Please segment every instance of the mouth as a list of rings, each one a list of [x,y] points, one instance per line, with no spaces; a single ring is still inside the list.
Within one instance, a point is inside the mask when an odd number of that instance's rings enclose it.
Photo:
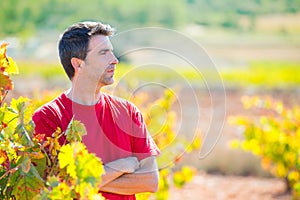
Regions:
[[[113,69],[109,70],[108,69],[107,73],[114,73],[115,70]]]
[[[116,68],[116,66],[112,65],[111,66],[110,65],[106,71],[106,72],[110,73],[114,73],[114,72]]]
[[[114,66],[109,66],[111,67],[107,67],[109,68],[105,71],[110,74],[114,74],[114,73],[116,69],[116,67]]]

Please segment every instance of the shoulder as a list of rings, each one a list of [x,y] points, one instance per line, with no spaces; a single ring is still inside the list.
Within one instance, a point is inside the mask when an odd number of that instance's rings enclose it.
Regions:
[[[116,111],[118,112],[114,112],[116,116],[117,115],[124,117],[125,112],[126,114],[126,115],[130,116],[131,120],[132,118],[134,122],[143,121],[143,118],[141,112],[137,107],[136,105],[135,105],[131,102],[123,98],[112,95],[107,94],[103,93],[103,97],[105,101],[106,104],[110,107],[112,111]]]
[[[109,94],[105,93],[101,93],[102,96],[105,101],[108,101],[106,100],[113,102],[111,103],[126,104],[127,102],[127,100],[123,98]]]
[[[135,105],[131,102],[123,98],[116,96],[104,93],[102,93],[103,97],[105,101],[105,103],[109,103],[110,104],[118,107],[121,108],[125,109],[129,111],[136,109],[137,109]]]
[[[64,100],[64,94],[60,94],[60,95],[56,97],[56,98],[49,102],[45,104],[40,107],[34,112],[33,117],[32,116],[33,121],[36,121],[42,118],[51,118],[51,116],[55,116],[56,115],[58,111],[60,106]]]

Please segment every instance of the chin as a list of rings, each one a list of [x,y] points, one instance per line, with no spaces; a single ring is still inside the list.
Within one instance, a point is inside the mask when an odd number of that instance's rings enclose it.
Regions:
[[[112,80],[108,81],[102,82],[103,85],[112,85],[114,82],[114,80]]]

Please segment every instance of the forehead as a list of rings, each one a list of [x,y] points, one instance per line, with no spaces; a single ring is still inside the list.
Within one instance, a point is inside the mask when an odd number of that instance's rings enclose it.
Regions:
[[[108,36],[102,35],[96,35],[92,37],[91,38],[89,42],[89,51],[95,51],[103,49],[107,49],[107,48],[111,49],[112,47],[111,43]]]

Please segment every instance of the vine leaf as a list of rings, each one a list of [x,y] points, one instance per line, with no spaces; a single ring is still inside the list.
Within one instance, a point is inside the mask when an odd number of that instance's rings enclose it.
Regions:
[[[9,74],[17,74],[19,73],[17,65],[14,60],[10,57],[6,55],[6,48],[8,45],[8,43],[2,43],[0,47],[0,71],[4,72],[4,71]]]
[[[18,180],[16,185],[13,188],[12,194],[17,198],[15,199],[29,200],[33,199],[34,195],[35,197],[44,186],[44,183],[38,172],[35,168],[31,163],[29,156],[25,156],[23,160],[20,165],[21,165],[21,169],[20,176]]]
[[[19,139],[19,141],[22,145],[27,146],[32,146],[34,145],[28,132],[24,126],[22,125],[24,124],[19,124],[16,128],[16,133],[18,133]]]
[[[9,74],[18,74],[19,72],[18,68],[16,63],[11,57],[7,56],[8,65],[5,69],[5,71]]]
[[[8,90],[13,90],[14,85],[8,74],[18,74],[18,68],[16,64],[13,59],[7,56],[6,55],[6,48],[8,44],[7,43],[3,43],[0,47],[0,106],[4,100]]]
[[[12,90],[13,88],[13,83],[9,76],[7,74],[1,73],[0,74],[0,86],[1,90]]]
[[[82,140],[82,136],[86,135],[86,129],[84,125],[84,124],[77,120],[74,120],[74,117],[70,122],[67,129],[65,135],[66,133],[66,138],[68,142],[81,142]]]
[[[29,157],[28,156],[24,156],[23,161],[21,164],[21,168],[24,173],[28,173],[30,169],[30,166],[31,162]]]
[[[0,73],[0,104],[2,103],[5,97],[8,90],[13,90],[13,88],[14,86],[12,81],[9,76],[3,73]]]
[[[76,165],[75,161],[76,157],[76,153],[73,148],[69,143],[68,145],[64,145],[61,149],[61,150],[58,156],[60,167],[62,169],[66,167],[67,172],[70,176],[76,180],[77,176],[76,169]],[[78,144],[76,147],[80,147]],[[76,150],[78,150],[77,148]]]

